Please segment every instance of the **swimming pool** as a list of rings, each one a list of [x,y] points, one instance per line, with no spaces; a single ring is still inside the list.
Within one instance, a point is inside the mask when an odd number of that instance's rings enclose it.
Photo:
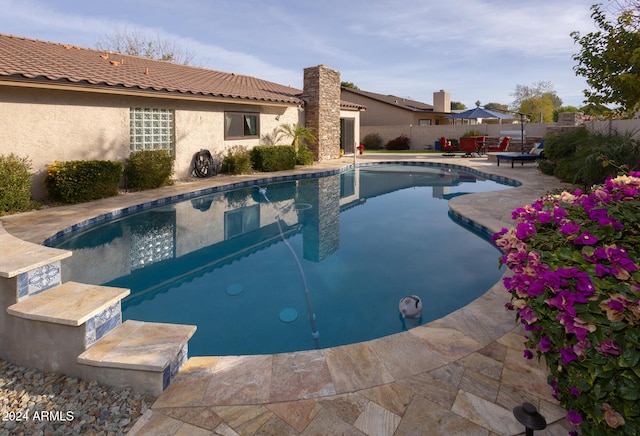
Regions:
[[[50,245],[75,251],[73,256],[63,262],[63,279],[130,288],[133,292],[123,303],[123,318],[198,325],[198,330],[189,343],[190,355],[268,354],[336,346],[382,337],[437,319],[471,302],[497,282],[502,272],[497,267],[498,250],[450,217],[446,199],[465,193],[491,191],[510,187],[488,180],[478,173],[445,166],[376,165],[364,167],[319,178],[308,178],[214,193],[145,210],[55,240]],[[423,304],[422,318],[401,318],[398,309],[398,300],[408,295],[419,295]]]

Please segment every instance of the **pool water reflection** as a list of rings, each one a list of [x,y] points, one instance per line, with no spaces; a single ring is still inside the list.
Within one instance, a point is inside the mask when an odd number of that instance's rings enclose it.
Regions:
[[[497,282],[502,272],[498,268],[498,252],[490,243],[450,219],[446,200],[459,194],[510,188],[474,174],[453,168],[386,165],[361,168],[321,178],[296,180],[265,186],[268,202],[258,186],[217,193],[152,209],[113,221],[57,241],[55,246],[75,251],[73,256],[63,262],[64,279],[129,288],[133,292],[123,303],[124,319],[198,325],[198,330],[189,343],[189,355],[267,354],[330,347],[382,337],[437,319],[471,302]],[[424,309],[420,319],[402,319],[397,308],[400,298],[414,294],[421,297]],[[316,335],[308,314],[315,315]]]

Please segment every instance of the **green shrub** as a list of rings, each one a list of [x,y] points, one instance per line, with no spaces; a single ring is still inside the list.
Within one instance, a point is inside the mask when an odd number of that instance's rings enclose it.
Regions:
[[[591,133],[590,140],[586,146],[579,149],[576,154],[576,159],[583,164],[578,170],[575,176],[576,182],[581,184],[585,188],[590,187],[595,184],[600,184],[604,182],[607,177],[616,175],[619,167],[626,167],[628,169],[636,169],[640,158],[640,145],[638,141],[634,140],[631,133],[619,134],[621,133],[605,134],[597,133]],[[616,165],[608,165],[609,162],[614,162]]]
[[[118,195],[120,180],[123,174],[124,166],[122,162],[91,160],[93,161],[76,161],[56,162],[48,167],[44,181],[49,197],[54,200],[69,203],[79,203],[112,196]]]
[[[247,147],[240,145],[236,145],[231,147],[226,151],[221,164],[221,172],[227,174],[235,175],[236,174],[247,174],[252,172],[251,157]]]
[[[595,184],[603,183],[606,177],[615,175],[618,167],[625,166],[629,168],[634,168],[640,160],[640,144],[633,138],[631,133],[617,133],[605,134],[597,132],[591,132],[586,129],[582,128],[572,130],[548,137],[545,143],[545,156],[548,161],[539,168],[546,174],[552,174],[562,181],[575,184],[587,188]],[[615,162],[615,166],[605,164],[610,161]]]
[[[271,172],[276,171],[289,170],[295,168],[296,162],[296,152],[292,146],[284,146],[255,146],[250,152],[252,167],[257,171]]]
[[[538,162],[538,167],[540,171],[544,174],[553,176],[555,173],[556,168],[556,164],[555,162],[548,159],[539,159]]]
[[[381,136],[377,133],[369,133],[361,140],[361,144],[368,150],[373,150],[382,149],[383,140]]]
[[[385,149],[390,150],[410,150],[410,139],[406,135],[402,134],[396,138],[391,140],[385,145]]]
[[[470,130],[465,132],[462,136],[463,137],[469,137],[482,136],[482,134],[477,130],[472,129]]]
[[[145,150],[141,151],[132,152],[126,161],[124,171],[127,189],[133,191],[138,191],[156,188],[172,184],[173,168],[174,161],[171,155],[165,150]]]
[[[25,211],[33,208],[33,202],[31,198],[31,163],[29,159],[24,157],[20,157],[12,153],[7,156],[0,156],[0,215],[7,213],[12,213]]]
[[[296,165],[313,165],[314,160],[314,156],[312,151],[308,149],[305,145],[300,145],[296,157]]]

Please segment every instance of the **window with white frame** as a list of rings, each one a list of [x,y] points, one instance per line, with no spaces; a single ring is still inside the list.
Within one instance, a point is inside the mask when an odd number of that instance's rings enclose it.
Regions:
[[[225,112],[225,139],[240,139],[259,138],[260,127],[259,124],[259,113],[227,112]]]
[[[130,108],[130,151],[155,150],[167,150],[172,156],[174,153],[174,111],[169,109],[139,108]]]

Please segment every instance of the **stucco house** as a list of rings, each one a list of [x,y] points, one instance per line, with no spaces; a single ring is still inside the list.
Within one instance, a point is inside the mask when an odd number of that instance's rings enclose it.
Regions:
[[[349,153],[359,141],[359,118],[363,105],[340,100],[340,73],[322,65],[304,69],[304,90],[252,77],[116,53],[93,50],[71,45],[0,34],[0,155],[13,153],[30,159],[34,170],[34,197],[43,196],[41,183],[46,167],[56,161],[96,159],[125,160],[131,151],[166,148],[175,158],[175,177],[182,178],[191,175],[193,155],[204,148],[217,155],[234,145],[257,146],[282,124],[300,123],[313,130],[318,138],[310,147],[317,161],[339,158],[341,146]]]
[[[407,126],[411,125],[418,126],[451,124],[446,117],[451,116],[451,98],[448,92],[441,90],[433,94],[433,105],[397,96],[380,94],[346,87],[341,87],[341,99],[366,106],[366,112],[362,113],[360,121],[361,126],[387,126],[396,125]]]

